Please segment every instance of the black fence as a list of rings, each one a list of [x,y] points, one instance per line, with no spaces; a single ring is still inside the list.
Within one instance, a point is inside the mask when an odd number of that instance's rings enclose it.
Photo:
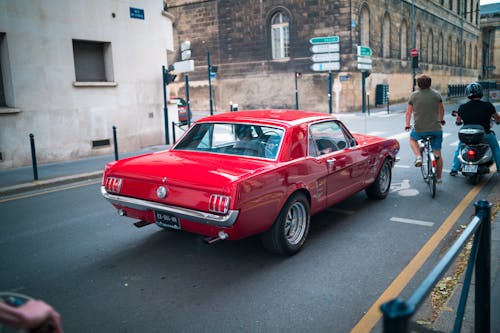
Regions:
[[[467,85],[468,84],[452,84],[448,85],[448,92],[447,96],[450,98],[451,97],[466,97],[465,89]],[[484,93],[485,96],[488,96],[489,92],[489,91],[498,89],[497,88],[497,82],[495,81],[478,81],[478,83],[482,86]]]
[[[471,237],[474,236],[468,264],[465,273],[462,291],[457,309],[453,332],[460,332],[473,272],[475,267],[475,292],[474,315],[474,332],[490,333],[491,293],[490,287],[491,271],[491,214],[492,204],[485,200],[475,202],[475,216],[457,240],[453,243],[448,251],[407,301],[397,298],[381,305],[381,310],[383,314],[383,333],[392,333],[428,332],[429,330],[410,321],[412,317],[432,290],[435,285]]]

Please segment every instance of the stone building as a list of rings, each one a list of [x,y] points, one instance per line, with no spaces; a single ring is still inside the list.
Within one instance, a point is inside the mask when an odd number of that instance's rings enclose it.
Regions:
[[[190,41],[195,70],[189,73],[189,91],[192,111],[209,110],[208,52],[210,52],[210,64],[218,67],[212,87],[216,111],[228,111],[230,102],[237,103],[240,109],[267,108],[295,108],[295,73],[299,72],[302,76],[297,80],[299,108],[329,112],[329,73],[312,70],[310,38],[326,36],[339,36],[339,69],[332,72],[333,110],[342,112],[362,109],[362,80],[357,60],[357,46],[363,46],[371,48],[372,69],[364,87],[374,102],[378,85],[388,85],[390,102],[405,100],[414,87],[411,48],[419,51],[418,72],[429,73],[433,79],[433,86],[446,96],[448,84],[462,84],[478,78],[482,66],[480,53],[479,0],[309,0],[167,0],[168,10],[174,17],[174,53],[169,56],[169,62],[179,61],[179,44],[186,40]],[[177,82],[169,87],[170,93],[183,96],[185,89],[184,75],[178,75]]]
[[[113,125],[117,128],[118,146],[121,151],[134,151],[146,146],[164,143],[162,75],[162,66],[167,64],[167,50],[173,50],[172,22],[170,14],[164,12],[163,0],[124,1],[120,0],[98,0],[76,1],[54,0],[48,1],[0,0],[0,170],[31,164],[29,133],[34,134],[38,164],[96,155],[113,153]]]
[[[492,4],[481,6],[481,17],[480,21],[482,40],[482,47],[483,63],[481,79],[484,80],[500,80],[500,3],[495,4]]]

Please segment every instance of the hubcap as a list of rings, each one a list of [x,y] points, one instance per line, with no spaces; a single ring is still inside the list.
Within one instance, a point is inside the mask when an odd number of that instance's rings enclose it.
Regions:
[[[295,202],[290,208],[287,214],[285,225],[285,236],[288,242],[292,245],[296,245],[300,242],[303,237],[306,230],[308,217],[304,205],[300,202]]]

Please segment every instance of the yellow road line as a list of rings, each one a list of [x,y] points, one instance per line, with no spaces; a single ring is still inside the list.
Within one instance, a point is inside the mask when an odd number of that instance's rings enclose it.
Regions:
[[[488,181],[489,179],[476,186],[473,187],[447,218],[440,227],[396,278],[375,302],[367,312],[353,328],[350,333],[363,333],[370,332],[382,316],[380,309],[381,304],[389,301],[399,296],[399,295],[409,282],[423,265],[438,245],[444,238],[455,224],[458,219],[476,196]]]
[[[72,189],[85,186],[90,185],[96,184],[101,182],[101,180],[94,180],[94,181],[82,183],[79,183],[62,187],[59,187],[54,189],[42,191],[38,191],[35,193],[27,194],[25,195],[21,195],[5,199],[0,199],[0,203],[22,199],[38,196],[50,193],[57,192],[65,190]]]

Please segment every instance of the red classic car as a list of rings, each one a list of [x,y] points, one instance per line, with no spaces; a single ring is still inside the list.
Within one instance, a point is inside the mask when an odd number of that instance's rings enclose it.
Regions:
[[[200,119],[168,150],[111,162],[105,167],[101,189],[102,195],[116,207],[120,215],[138,219],[136,227],[154,223],[161,227],[177,229],[206,236],[208,242],[224,239],[236,240],[260,233],[264,247],[274,253],[290,255],[300,250],[307,237],[311,216],[362,190],[372,199],[386,198],[390,188],[392,171],[399,148],[398,140],[351,133],[339,120],[329,114],[292,110],[254,110],[219,114]]]

